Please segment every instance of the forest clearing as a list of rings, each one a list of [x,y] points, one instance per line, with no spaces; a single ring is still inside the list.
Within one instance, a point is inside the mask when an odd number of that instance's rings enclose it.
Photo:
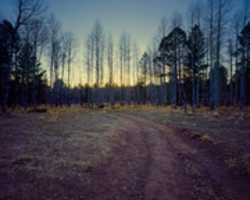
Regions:
[[[250,0],[115,0],[0,0],[0,200],[250,200]]]
[[[188,200],[198,199],[207,200],[211,199],[226,200],[248,200],[250,195],[249,187],[250,179],[250,115],[230,109],[220,109],[218,113],[209,112],[204,109],[197,110],[196,113],[185,113],[181,110],[175,110],[168,107],[138,106],[127,106],[114,109],[106,109],[92,110],[75,107],[69,109],[63,108],[51,109],[46,113],[28,113],[17,111],[5,116],[0,116],[0,142],[0,199],[38,199],[100,199],[104,200],[123,199],[169,199],[173,200],[182,199]]]

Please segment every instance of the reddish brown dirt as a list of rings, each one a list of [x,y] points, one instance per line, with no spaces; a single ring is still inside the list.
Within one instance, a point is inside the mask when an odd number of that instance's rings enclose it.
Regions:
[[[114,139],[110,155],[107,159],[103,159],[97,166],[93,167],[82,168],[78,167],[76,174],[70,173],[71,168],[66,168],[61,171],[64,175],[62,179],[37,173],[35,175],[30,172],[23,173],[18,171],[17,167],[7,174],[3,173],[7,166],[0,166],[0,191],[2,199],[39,199],[78,199],[101,200],[208,200],[250,200],[250,190],[248,191],[249,180],[239,177],[233,176],[220,159],[214,155],[213,146],[209,145],[203,145],[184,134],[184,130],[162,125],[140,117],[136,117],[130,114],[118,113],[109,114],[110,123],[115,120],[119,121],[119,126],[115,129],[116,139]],[[21,162],[28,162],[26,159]],[[76,152],[80,152],[79,148]],[[1,155],[5,154],[1,151]]]
[[[204,200],[209,199],[243,199],[247,200],[250,196],[250,192],[248,188],[249,183],[249,178],[236,176],[232,175],[231,171],[227,168],[219,155],[219,152],[215,152],[216,148],[213,145],[201,143],[189,138],[189,135],[183,134],[183,130],[174,127],[172,128],[154,123],[148,120],[129,115],[121,115],[126,119],[136,126],[149,143],[148,148],[151,159],[152,166],[151,164],[150,172],[145,180],[146,186],[144,191],[145,199],[200,199]]]

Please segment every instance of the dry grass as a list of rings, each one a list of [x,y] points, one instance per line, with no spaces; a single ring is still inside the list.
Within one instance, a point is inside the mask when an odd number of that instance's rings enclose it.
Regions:
[[[235,173],[243,175],[247,175],[250,176],[250,154],[248,153],[245,154],[236,156],[226,159],[225,162],[229,169],[233,170]]]
[[[210,136],[208,134],[204,134],[200,137],[200,141],[204,143],[211,144],[215,144],[214,139]]]
[[[23,113],[19,111],[11,118],[4,118],[0,120],[0,140],[1,141],[0,152],[0,174],[2,169],[6,173],[16,173],[12,171],[13,167],[18,170],[27,172],[31,171],[40,176],[47,175],[45,176],[61,177],[65,171],[74,173],[79,170],[88,171],[94,166],[98,166],[100,162],[109,158],[111,149],[118,136],[115,131],[118,127],[118,123],[117,119],[111,117],[107,114],[100,112],[94,112],[78,107],[65,108],[50,108],[47,113]]]
[[[107,112],[118,111],[126,111],[130,112],[137,111],[156,111],[168,113],[177,113],[185,115],[202,115],[208,117],[216,118],[223,117],[244,118],[250,116],[250,107],[246,107],[243,112],[237,107],[227,107],[223,106],[219,108],[215,111],[213,111],[208,107],[203,106],[196,108],[194,113],[191,106],[187,106],[187,112],[185,112],[183,107],[179,107],[175,108],[171,106],[158,106],[150,104],[145,104],[141,105],[137,104],[122,104],[118,103],[113,105],[109,104],[104,104],[102,108],[94,107],[96,106],[90,107],[85,107],[78,105],[66,106],[62,106],[54,107],[56,106],[43,105],[36,107],[36,110],[45,110],[51,114],[57,113],[61,114],[66,113],[77,113],[82,112],[101,111]],[[11,111],[20,113],[35,112],[33,107],[29,107],[25,109],[17,106]]]

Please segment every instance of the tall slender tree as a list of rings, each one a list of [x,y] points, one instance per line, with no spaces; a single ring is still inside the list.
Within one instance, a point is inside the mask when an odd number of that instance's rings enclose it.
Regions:
[[[177,27],[173,29],[173,30],[168,36],[163,39],[160,45],[159,50],[161,53],[162,61],[164,66],[167,65],[171,67],[171,76],[170,80],[171,84],[171,101],[172,105],[177,106],[178,100],[176,95],[181,94],[180,87],[180,81],[182,76],[181,74],[182,68],[181,70],[183,55],[183,48],[185,47],[186,43],[186,33],[181,28]]]
[[[200,25],[195,25],[190,33],[188,37],[187,44],[187,51],[188,49],[187,56],[187,64],[190,68],[192,72],[192,105],[194,110],[198,104],[199,105],[200,98],[200,94],[199,92],[200,90],[201,72],[206,66],[204,63],[205,54],[206,54],[205,44],[205,40],[204,35],[199,26]]]

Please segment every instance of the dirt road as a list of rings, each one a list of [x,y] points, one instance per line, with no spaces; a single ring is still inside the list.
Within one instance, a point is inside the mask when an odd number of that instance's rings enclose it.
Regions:
[[[205,151],[200,150],[198,146],[179,135],[176,130],[152,122],[142,118],[134,117],[132,115],[118,114],[123,122],[119,130],[121,139],[119,144],[113,150],[113,157],[108,163],[93,171],[94,177],[92,184],[93,188],[91,199],[122,199],[126,200],[130,199],[161,200],[179,200],[183,199],[187,200],[192,199],[210,200],[249,199],[250,195],[247,185],[243,186],[241,181],[235,180],[220,161],[213,158]]]
[[[223,162],[215,157],[210,153],[211,149],[203,148],[196,142],[184,136],[181,132],[176,129],[150,121],[142,117],[136,117],[131,114],[119,113],[106,114],[102,121],[108,120],[105,123],[112,123],[116,120],[116,126],[111,130],[116,139],[112,140],[112,147],[109,152],[109,156],[101,160],[97,165],[88,167],[80,165],[74,165],[74,169],[67,165],[66,160],[63,168],[61,167],[59,172],[55,170],[51,173],[46,174],[37,168],[46,168],[45,172],[48,171],[44,161],[37,162],[33,167],[31,171],[22,171],[20,165],[27,165],[33,158],[22,160],[22,163],[16,161],[14,169],[9,166],[14,164],[6,161],[0,160],[0,199],[78,199],[101,200],[211,200],[249,200],[250,196],[248,181],[243,178],[235,178],[224,165]],[[81,160],[81,152],[84,153],[81,144],[74,145],[69,142],[68,146],[64,144],[61,150],[53,151],[53,154],[57,153],[62,158],[70,160],[76,152],[79,157],[76,158]],[[78,117],[78,121],[73,120],[69,130],[76,129],[80,132],[81,127],[79,124],[83,122],[81,117]],[[72,151],[70,155],[61,153],[65,148]],[[51,159],[48,164],[54,165],[59,164]],[[78,126],[72,127],[73,123],[79,123]],[[69,127],[65,120],[65,127]],[[55,139],[54,144],[59,143]],[[3,158],[3,151],[0,156]],[[60,173],[62,176],[55,176]],[[52,148],[52,144],[47,148]],[[54,156],[54,160],[59,159]],[[9,146],[14,145],[10,143]]]

